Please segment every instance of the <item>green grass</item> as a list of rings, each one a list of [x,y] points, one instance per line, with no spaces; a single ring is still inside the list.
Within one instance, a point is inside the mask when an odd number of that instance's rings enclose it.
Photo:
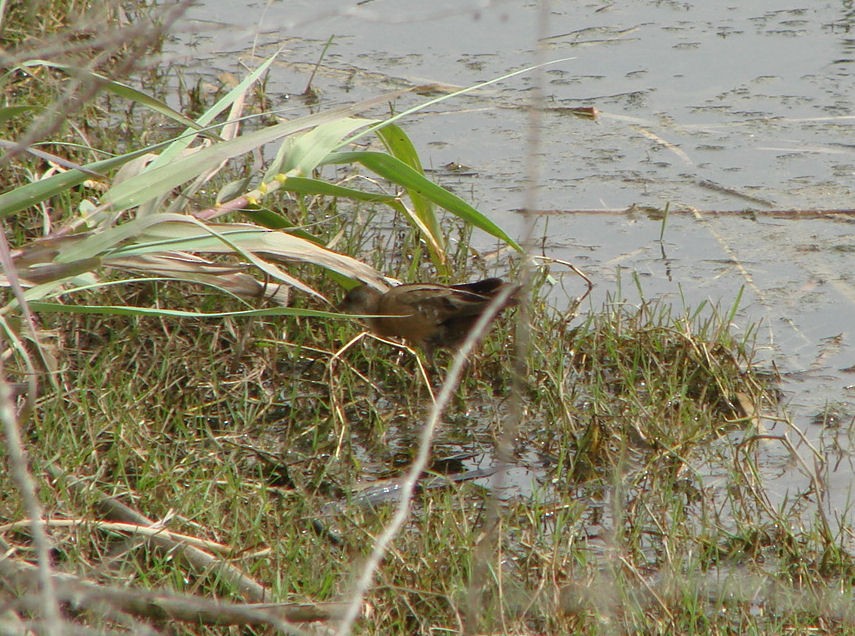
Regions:
[[[756,457],[746,449],[759,422],[741,413],[732,395],[771,413],[768,392],[751,365],[750,343],[735,340],[713,307],[688,318],[656,303],[630,308],[595,309],[570,330],[535,306],[532,355],[517,446],[520,462],[533,470],[534,494],[503,501],[498,546],[487,552],[484,588],[473,611],[470,594],[491,490],[470,482],[417,494],[411,517],[382,566],[368,600],[375,614],[358,628],[361,633],[422,633],[446,629],[455,633],[475,615],[479,631],[507,633],[610,633],[614,631],[721,633],[843,628],[853,617],[839,596],[850,588],[854,571],[840,533],[828,536],[807,504],[767,508]],[[303,319],[206,321],[59,316],[52,326],[60,335],[63,364],[56,377],[63,391],[43,397],[27,431],[35,475],[49,462],[119,497],[154,520],[170,516],[170,529],[229,545],[228,560],[273,588],[279,601],[332,600],[346,594],[354,572],[389,518],[390,503],[365,508],[355,488],[406,469],[406,453],[430,404],[407,353],[399,363],[391,346],[369,340],[351,349],[329,373],[330,356],[356,329],[346,322],[309,326]],[[190,575],[180,563],[143,544],[129,543],[118,534],[65,530],[53,534],[62,565],[103,583],[229,597],[229,589],[210,577]],[[495,434],[506,418],[510,384],[493,377],[509,367],[509,351],[497,345],[508,325],[500,324],[475,360],[437,438],[437,448],[474,447],[491,456]],[[95,501],[44,480],[40,490],[47,518],[96,519]],[[11,486],[6,486],[3,517],[21,518]],[[159,299],[180,305],[181,288],[170,283],[158,292]],[[313,529],[318,522],[340,539],[340,544]],[[105,570],[102,560],[119,547],[121,555]],[[189,625],[178,633],[198,633]]]
[[[736,332],[738,297],[720,306],[674,307],[651,300],[629,306],[620,294],[569,318],[554,307],[572,299],[546,301],[550,277],[572,276],[553,264],[538,269],[526,325],[531,346],[514,383],[515,311],[500,319],[472,358],[436,432],[427,478],[495,466],[506,429],[514,430],[505,490],[495,490],[493,478],[443,483],[416,492],[408,519],[390,546],[367,594],[358,634],[854,633],[851,509],[824,513],[823,447],[804,465],[767,370],[753,363],[753,326]],[[79,524],[50,526],[52,568],[78,577],[74,593],[62,592],[61,620],[101,632],[134,633],[134,620],[176,634],[270,633],[270,627],[225,627],[163,618],[153,601],[145,617],[116,601],[89,604],[84,581],[112,590],[182,594],[200,601],[244,602],[250,597],[218,564],[234,565],[269,591],[269,601],[292,604],[347,600],[370,552],[395,511],[390,482],[408,470],[451,357],[443,355],[424,381],[413,353],[366,337],[343,349],[362,330],[355,321],[298,312],[330,308],[315,296],[293,292],[290,315],[203,318],[46,312],[37,316],[43,391],[32,412],[6,418],[0,457],[11,468],[9,426],[18,425],[45,520],[77,520]],[[399,166],[384,175],[411,189],[423,224],[444,229],[431,239],[391,203],[324,181],[322,160],[292,190],[268,192],[250,215],[236,209],[228,216],[322,244],[403,280],[435,278],[473,279],[496,271],[473,267],[468,235],[484,219],[432,187],[421,200],[411,173]],[[57,244],[67,260],[44,253],[33,239],[71,222],[83,198],[97,199],[92,190],[65,182],[33,206],[2,208],[10,243],[44,265],[88,264],[89,256],[107,261],[117,250],[154,249],[160,240],[133,223],[133,204],[112,221],[93,217],[89,252],[64,236]],[[125,270],[95,267],[66,280],[82,287],[70,295],[39,287],[37,297],[79,307],[117,306],[223,313],[267,306],[257,299],[225,293],[233,287],[181,280],[137,280]],[[190,566],[180,552],[107,524],[106,494],[170,530],[223,545],[206,566]],[[4,353],[2,370],[8,380],[22,381],[37,349],[10,292],[3,292],[4,337],[21,337],[21,350]],[[0,593],[8,617],[38,622],[50,606],[21,575],[3,572]],[[780,501],[763,468],[765,449],[790,458],[812,480],[806,489]],[[333,301],[341,296],[345,281],[308,259],[286,265],[289,273]],[[39,551],[27,524],[0,532],[5,564],[36,563]],[[0,525],[26,520],[29,509],[11,470],[0,471]],[[154,216],[175,205],[170,184],[138,172],[137,185],[113,196],[129,201],[150,187],[164,189],[162,201],[143,203]],[[153,141],[144,137],[118,140],[99,126],[98,149],[121,155]],[[389,154],[412,168],[419,158],[398,128],[387,129]],[[36,189],[37,160],[21,160],[8,187]],[[247,241],[238,257],[224,249],[210,257],[217,264],[245,261],[257,246]],[[307,157],[320,147],[330,158],[338,141],[297,139]],[[234,173],[217,176],[216,188],[255,172],[240,162]],[[430,198],[451,205],[453,215],[430,218]],[[263,189],[257,180],[231,191],[255,196]],[[197,114],[215,116],[215,107],[195,96]],[[7,76],[6,95],[14,95],[19,76]],[[194,190],[194,205],[214,205]],[[774,436],[765,430],[772,419],[780,424]],[[201,239],[182,238],[188,251]],[[327,132],[344,123],[331,117]]]

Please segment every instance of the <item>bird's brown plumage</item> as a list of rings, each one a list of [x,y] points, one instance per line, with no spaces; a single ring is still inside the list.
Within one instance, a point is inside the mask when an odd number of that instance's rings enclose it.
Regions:
[[[424,349],[430,358],[436,348],[446,348],[458,346],[464,340],[488,305],[500,292],[508,287],[514,287],[502,308],[515,304],[518,288],[497,278],[489,278],[480,281],[449,286],[429,283],[417,283],[400,285],[392,288],[385,293],[363,285],[350,290],[338,308],[344,312],[357,314],[374,315],[365,319],[371,331],[379,336],[401,338]]]

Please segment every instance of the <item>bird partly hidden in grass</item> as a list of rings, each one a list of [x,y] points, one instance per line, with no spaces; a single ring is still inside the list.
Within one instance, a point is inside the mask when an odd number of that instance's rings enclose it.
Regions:
[[[475,282],[451,285],[424,283],[401,284],[385,292],[363,285],[350,289],[338,309],[346,313],[367,315],[365,321],[371,333],[383,337],[400,338],[423,349],[428,359],[432,361],[435,350],[441,348],[455,348],[464,341],[480,317],[495,297],[508,288],[512,288],[499,311],[517,304],[520,287],[496,278],[489,278]]]

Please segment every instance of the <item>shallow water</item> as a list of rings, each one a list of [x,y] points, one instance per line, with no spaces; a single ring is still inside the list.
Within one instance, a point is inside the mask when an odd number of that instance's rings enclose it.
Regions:
[[[573,57],[545,69],[544,137],[538,153],[537,224],[534,232],[548,255],[572,261],[595,281],[594,308],[619,287],[629,303],[640,301],[631,277],[637,272],[645,296],[696,307],[703,300],[728,308],[745,289],[734,328],[738,331],[759,320],[760,359],[781,371],[788,410],[807,440],[824,447],[838,446],[839,457],[828,458],[829,509],[843,509],[852,498],[855,409],[855,213],[855,9],[851,2],[804,2],[784,9],[770,0],[725,7],[717,3],[628,0],[620,3],[553,3],[544,40],[546,60]],[[323,109],[398,88],[432,82],[466,86],[533,64],[537,45],[537,7],[509,2],[421,2],[409,1],[238,3],[209,0],[193,8],[169,54],[203,75],[238,71],[237,57],[250,64],[284,46],[266,87],[281,108],[299,112],[308,107],[299,97],[328,37],[336,36],[313,82]],[[527,104],[535,74],[527,74],[442,104],[402,123],[437,181],[463,195],[516,236],[523,232],[526,173],[532,159],[527,150]],[[786,454],[769,450],[765,465],[776,480],[775,500],[806,484]],[[644,205],[659,208],[671,208],[661,243],[662,220],[643,212]],[[571,107],[596,107],[595,120],[572,116]],[[801,215],[790,210],[846,210],[850,213]],[[441,169],[450,162],[468,166],[463,174]],[[474,238],[482,248],[493,245],[487,237]]]

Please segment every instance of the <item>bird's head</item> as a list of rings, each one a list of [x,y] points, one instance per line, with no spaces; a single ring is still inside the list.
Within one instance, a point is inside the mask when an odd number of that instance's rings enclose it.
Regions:
[[[360,285],[347,292],[343,300],[338,306],[338,310],[344,313],[357,314],[376,314],[377,304],[383,293],[375,289],[365,285]]]

